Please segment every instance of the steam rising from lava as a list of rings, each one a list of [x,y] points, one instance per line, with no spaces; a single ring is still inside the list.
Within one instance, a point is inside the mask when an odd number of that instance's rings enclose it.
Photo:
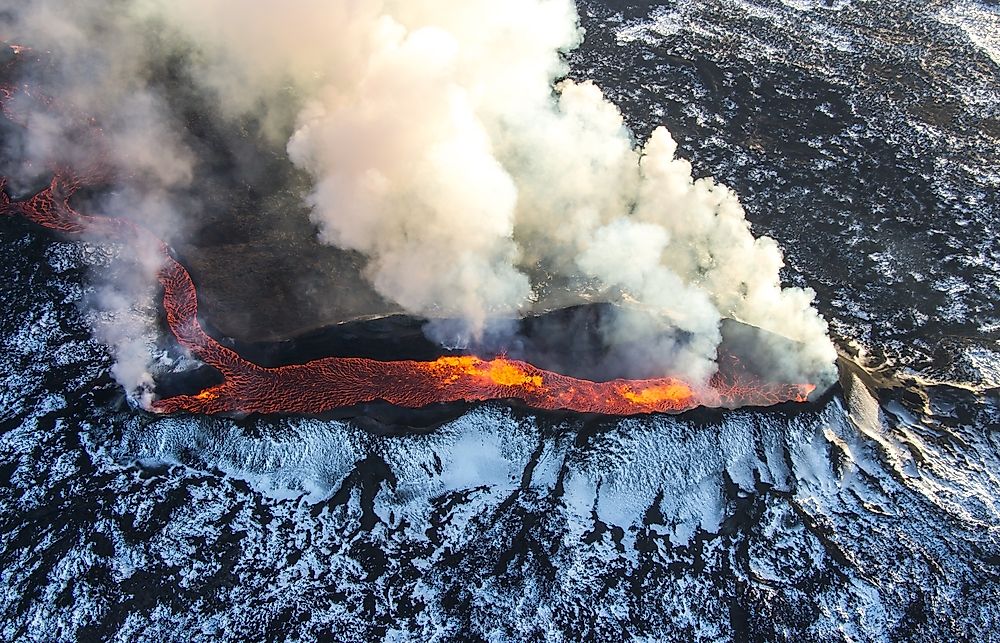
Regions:
[[[2,1],[0,12],[15,18],[13,31],[61,51],[60,90],[84,91],[73,103],[98,108],[101,121],[115,127],[107,145],[142,193],[166,204],[190,176],[190,155],[169,108],[149,83],[149,70],[168,58],[181,56],[203,93],[215,97],[231,118],[253,116],[315,182],[307,198],[323,242],[362,252],[368,258],[367,277],[380,293],[413,313],[451,322],[432,325],[431,331],[449,345],[476,343],[495,322],[539,307],[540,291],[553,282],[623,305],[614,322],[603,329],[608,346],[642,346],[641,351],[619,353],[631,377],[671,374],[702,385],[715,373],[721,319],[728,316],[799,342],[800,350],[769,360],[786,380],[824,382],[835,356],[825,323],[812,306],[813,291],[780,286],[782,255],[773,239],[754,238],[736,194],[709,178],[693,180],[691,164],[677,156],[677,144],[662,126],[644,144],[633,140],[619,111],[593,83],[566,80],[565,55],[583,39],[573,0],[391,0],[364,2],[302,0],[248,5],[244,0],[130,0],[74,3],[40,0],[27,8]],[[48,142],[32,134],[28,147],[50,150]],[[57,125],[52,142],[67,138]]]
[[[54,167],[72,167],[81,173],[96,169],[98,163],[113,181],[111,188],[96,207],[110,215],[132,217],[164,238],[178,238],[183,226],[181,212],[191,209],[195,202],[183,196],[194,172],[195,157],[184,141],[183,129],[162,95],[149,80],[153,70],[162,65],[166,50],[149,29],[137,29],[135,17],[119,2],[84,0],[77,2],[0,0],[0,39],[13,37],[31,47],[20,54],[24,58],[44,57],[44,62],[25,70],[20,80],[27,91],[16,92],[3,106],[6,117],[24,127],[5,127],[0,133],[0,149],[10,192],[21,196],[32,193],[49,181]],[[95,271],[87,309],[97,338],[111,346],[116,358],[114,375],[130,393],[140,391],[147,399],[152,380],[150,345],[156,327],[136,302],[150,302],[155,292],[155,279],[162,257],[156,249],[136,246],[125,255],[135,259],[129,270]]]
[[[736,195],[711,179],[693,180],[690,164],[676,156],[677,145],[662,127],[643,145],[635,144],[619,112],[594,84],[560,80],[568,72],[563,56],[583,38],[572,0],[455,1],[427,0],[372,3],[296,3],[294,21],[284,16],[285,6],[241,13],[239,0],[185,0],[163,13],[199,44],[207,57],[204,77],[234,112],[250,109],[275,92],[274,80],[293,81],[304,100],[287,147],[290,159],[313,175],[316,185],[308,198],[323,241],[363,252],[369,257],[368,275],[379,292],[413,312],[435,318],[460,318],[465,324],[438,328],[458,336],[443,338],[457,344],[479,338],[490,319],[518,314],[532,307],[539,282],[554,278],[598,289],[602,298],[628,302],[643,314],[620,314],[620,323],[607,328],[607,340],[646,338],[659,349],[635,357],[639,375],[670,371],[702,383],[714,372],[720,319],[732,317],[802,342],[802,351],[788,360],[788,377],[817,377],[835,358],[823,321],[811,306],[812,291],[780,287],[781,252],[771,238],[754,239]],[[266,62],[255,51],[277,23],[305,26],[305,32],[267,49]]]

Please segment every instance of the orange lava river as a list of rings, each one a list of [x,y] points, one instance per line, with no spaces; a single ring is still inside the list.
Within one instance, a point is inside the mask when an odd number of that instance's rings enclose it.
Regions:
[[[697,407],[766,406],[789,401],[804,402],[816,387],[806,384],[766,384],[738,374],[716,375],[707,386],[695,388],[673,377],[639,380],[588,381],[540,369],[528,363],[505,358],[483,359],[472,356],[444,357],[428,362],[406,360],[388,361],[347,357],[329,357],[302,364],[268,368],[254,364],[209,336],[199,323],[196,288],[186,268],[174,258],[168,246],[148,230],[124,219],[80,214],[69,203],[73,194],[86,184],[107,183],[101,169],[91,170],[89,181],[64,170],[55,170],[51,185],[26,200],[12,201],[3,190],[7,181],[0,176],[0,214],[19,215],[45,228],[68,234],[86,233],[130,245],[158,248],[162,261],[158,274],[168,326],[178,343],[222,374],[224,381],[195,395],[181,395],[153,401],[152,410],[163,413],[184,412],[206,414],[316,414],[378,400],[402,407],[419,408],[438,403],[516,399],[533,408],[626,416],[656,412],[677,413]],[[0,85],[0,107],[6,114],[5,103],[14,92],[12,87]]]
[[[675,413],[698,407],[764,406],[789,401],[804,402],[815,387],[811,385],[773,385],[716,376],[707,388],[696,389],[675,378],[594,382],[539,369],[525,362],[499,357],[487,360],[472,356],[442,357],[433,361],[385,361],[346,357],[323,358],[303,364],[268,368],[252,363],[207,335],[197,318],[197,290],[187,270],[172,255],[168,247],[148,231],[124,219],[79,214],[69,204],[70,198],[83,182],[56,176],[50,186],[25,201],[13,202],[3,193],[0,213],[20,215],[46,228],[69,234],[88,233],[126,243],[140,243],[160,248],[163,262],[158,274],[168,325],[176,340],[196,357],[221,372],[225,382],[194,395],[182,395],[153,401],[152,410],[164,413],[183,412],[207,414],[235,413],[292,414],[315,414],[378,400],[413,409],[437,403],[515,399],[535,408],[615,415],[629,415],[659,412]]]

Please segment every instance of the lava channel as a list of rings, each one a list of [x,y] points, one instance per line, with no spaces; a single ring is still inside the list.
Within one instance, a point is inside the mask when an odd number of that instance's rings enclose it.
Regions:
[[[162,413],[235,414],[317,414],[379,400],[405,408],[418,408],[440,403],[516,399],[533,408],[624,416],[651,413],[676,413],[698,407],[767,406],[789,401],[804,402],[816,387],[808,384],[768,384],[735,376],[716,375],[707,387],[695,388],[674,377],[634,380],[590,381],[543,370],[525,362],[502,357],[483,359],[473,356],[446,356],[433,361],[387,361],[347,357],[328,357],[303,364],[266,368],[250,362],[209,336],[197,319],[197,290],[187,270],[173,257],[168,246],[146,229],[124,219],[80,214],[71,207],[68,200],[87,180],[58,174],[49,186],[29,199],[12,203],[5,193],[0,202],[0,213],[18,214],[46,228],[69,234],[96,233],[103,237],[158,248],[163,260],[158,274],[168,326],[178,343],[223,375],[224,381],[195,395],[180,395],[154,401],[151,410]]]

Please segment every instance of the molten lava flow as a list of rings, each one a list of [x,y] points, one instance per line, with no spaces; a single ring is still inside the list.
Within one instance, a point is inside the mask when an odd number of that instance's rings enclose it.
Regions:
[[[517,399],[534,408],[620,415],[683,411],[699,406],[769,405],[789,401],[805,401],[815,387],[808,385],[763,385],[731,368],[729,376],[716,375],[708,386],[697,390],[677,379],[669,377],[644,380],[587,381],[540,369],[527,363],[500,357],[488,361],[474,356],[443,357],[433,361],[381,361],[359,358],[337,357],[321,359],[299,365],[265,368],[250,362],[217,342],[204,331],[197,318],[197,290],[187,270],[173,257],[167,245],[145,229],[123,219],[82,215],[69,206],[69,198],[84,185],[106,183],[110,176],[109,168],[97,158],[83,174],[56,169],[51,185],[25,201],[12,202],[3,190],[7,180],[0,176],[0,214],[18,214],[46,228],[65,233],[97,232],[105,237],[158,249],[162,262],[158,275],[168,326],[180,345],[223,374],[224,382],[194,395],[182,395],[153,402],[152,409],[159,412],[315,414],[381,399],[397,406],[416,408],[443,402]],[[0,84],[0,111],[16,88]],[[93,140],[100,142],[100,132],[94,128]]]
[[[197,292],[187,270],[172,257],[168,247],[143,228],[122,219],[81,215],[68,204],[69,198],[86,180],[57,175],[51,185],[26,201],[11,203],[4,194],[0,212],[23,216],[44,227],[66,233],[96,232],[123,241],[158,246],[163,262],[159,272],[168,325],[178,342],[207,364],[221,371],[225,382],[194,395],[181,395],[152,403],[157,412],[316,414],[380,399],[398,406],[415,408],[443,402],[517,399],[534,408],[620,415],[683,411],[699,406],[769,405],[787,401],[804,401],[815,387],[808,385],[763,385],[749,381],[727,381],[717,375],[710,387],[698,391],[678,379],[668,377],[644,380],[587,381],[540,369],[524,362],[500,357],[488,361],[474,356],[442,357],[434,361],[379,361],[370,359],[337,357],[316,360],[305,364],[268,368],[253,364],[211,338],[197,320]]]

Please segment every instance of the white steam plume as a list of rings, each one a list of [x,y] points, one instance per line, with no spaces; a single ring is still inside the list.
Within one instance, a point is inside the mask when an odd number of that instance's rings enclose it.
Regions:
[[[181,221],[175,191],[184,189],[192,180],[194,157],[181,140],[180,129],[162,95],[149,84],[149,71],[168,55],[166,49],[151,30],[139,25],[124,3],[101,0],[30,0],[0,0],[0,37],[10,37],[31,48],[25,57],[42,56],[44,63],[26,69],[27,76],[19,79],[30,87],[27,93],[18,93],[7,107],[24,129],[8,127],[2,134],[5,158],[21,162],[11,175],[11,188],[22,195],[45,186],[55,167],[90,168],[101,163],[114,168],[115,182],[103,200],[88,207],[98,213],[133,218],[166,238],[176,233]],[[127,391],[146,402],[152,385],[150,340],[157,330],[151,318],[137,312],[136,302],[150,302],[161,258],[159,248],[133,244],[125,254],[136,259],[127,270],[116,271],[110,281],[107,274],[96,275],[95,294],[87,300],[95,336],[110,346],[116,360],[112,373]]]
[[[653,315],[622,315],[623,323],[608,332],[632,341],[647,334],[662,352],[643,360],[703,382],[714,370],[722,317],[732,317],[803,343],[800,352],[786,360],[790,376],[819,377],[836,357],[824,322],[812,306],[813,291],[780,287],[781,251],[770,238],[754,238],[735,194],[710,179],[693,180],[689,163],[676,157],[676,145],[665,128],[657,129],[645,146],[636,146],[618,111],[592,83],[558,82],[567,70],[562,56],[582,40],[572,0],[386,0],[382,2],[296,2],[288,19],[285,6],[258,5],[249,13],[239,0],[150,1],[149,5],[195,40],[206,54],[204,77],[234,113],[266,107],[281,79],[305,98],[287,147],[291,160],[314,175],[315,188],[308,198],[323,241],[363,252],[369,257],[368,275],[379,292],[419,315],[462,318],[469,336],[481,332],[487,320],[527,310],[533,302],[532,279],[539,270],[598,283],[610,298],[623,299]],[[676,329],[688,339],[673,342],[669,329]],[[296,37],[290,39],[280,25],[291,23]]]
[[[710,179],[695,180],[666,129],[659,128],[643,146],[635,143],[618,110],[594,84],[561,80],[568,71],[563,57],[583,39],[573,0],[371,0],[296,0],[282,4],[240,0],[125,0],[105,3],[123,23],[167,26],[157,37],[191,43],[197,52],[187,59],[201,85],[230,116],[254,115],[274,140],[286,139],[289,159],[313,176],[314,188],[307,198],[323,242],[360,251],[368,257],[367,275],[381,294],[419,315],[463,320],[458,335],[474,339],[491,320],[531,310],[539,282],[552,276],[597,288],[609,300],[628,304],[617,325],[605,330],[608,341],[650,346],[649,354],[635,356],[643,374],[668,372],[704,382],[714,371],[722,318],[732,317],[801,342],[801,348],[781,361],[786,376],[818,380],[830,372],[835,353],[824,322],[812,306],[813,291],[780,287],[781,251],[770,238],[754,238],[735,194]],[[100,40],[108,59],[131,55],[135,36],[126,34],[121,45],[113,39]]]

